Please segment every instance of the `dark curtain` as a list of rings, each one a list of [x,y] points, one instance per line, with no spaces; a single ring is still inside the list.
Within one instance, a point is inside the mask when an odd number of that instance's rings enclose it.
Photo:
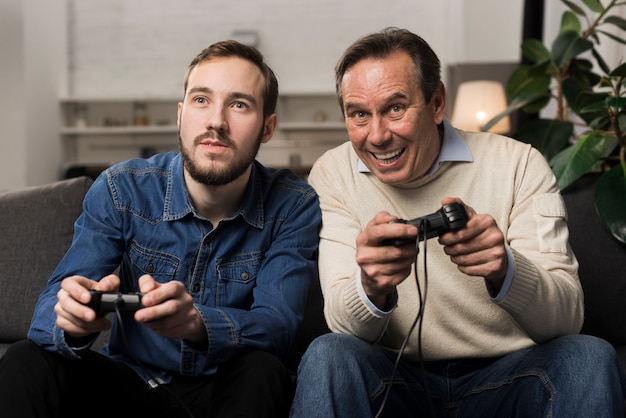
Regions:
[[[544,0],[525,0],[524,5],[522,31],[522,40],[533,38],[543,41],[544,5]]]
[[[524,3],[522,30],[522,40],[533,38],[543,41],[544,6],[544,0],[525,0]],[[517,115],[518,126],[523,126],[530,120],[538,118],[539,114],[529,114],[518,110]],[[520,60],[521,64],[529,64],[529,63],[520,53]]]

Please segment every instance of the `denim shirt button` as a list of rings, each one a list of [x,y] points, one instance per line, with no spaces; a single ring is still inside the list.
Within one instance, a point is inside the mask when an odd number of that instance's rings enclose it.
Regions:
[[[192,289],[193,292],[197,292],[199,291],[201,286],[200,285],[200,284],[196,282],[196,283],[193,284]]]
[[[242,272],[240,278],[245,281],[245,280],[249,279],[247,278],[249,277],[247,272]]]
[[[151,263],[146,266],[146,271],[149,273],[153,273],[155,271],[154,267],[155,266]]]

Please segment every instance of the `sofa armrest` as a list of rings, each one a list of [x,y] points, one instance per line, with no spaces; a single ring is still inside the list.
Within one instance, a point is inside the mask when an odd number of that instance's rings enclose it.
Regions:
[[[36,186],[0,193],[0,266],[0,343],[10,343],[26,337],[34,307],[40,293],[45,286],[48,278],[69,247],[72,241],[75,221],[82,211],[82,201],[93,181],[87,176],[60,181],[40,186]]]

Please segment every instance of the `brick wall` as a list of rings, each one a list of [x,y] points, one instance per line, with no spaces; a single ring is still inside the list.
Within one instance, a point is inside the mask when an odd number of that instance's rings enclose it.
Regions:
[[[445,59],[449,29],[443,23],[448,13],[446,1],[357,1],[315,0],[306,2],[290,0],[245,0],[230,2],[207,0],[69,0],[70,28],[70,55],[69,94],[77,96],[142,96],[147,95],[177,97],[182,93],[182,77],[187,64],[201,49],[216,41],[232,37],[233,32],[239,30],[252,30],[257,32],[259,41],[258,46],[279,77],[281,91],[298,92],[330,92],[334,90],[333,67],[345,47],[359,36],[392,25],[406,27],[422,35]]]

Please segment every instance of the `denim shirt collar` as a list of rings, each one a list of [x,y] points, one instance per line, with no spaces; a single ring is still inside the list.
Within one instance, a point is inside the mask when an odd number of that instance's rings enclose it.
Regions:
[[[184,180],[184,167],[181,154],[180,153],[172,159],[169,167],[168,182],[164,205],[163,219],[167,221],[173,221],[181,219],[191,213],[196,217],[203,218],[195,209]],[[252,166],[250,178],[239,209],[224,219],[227,220],[233,219],[240,215],[250,225],[257,228],[262,228],[264,221],[263,198],[263,185],[256,160]]]

